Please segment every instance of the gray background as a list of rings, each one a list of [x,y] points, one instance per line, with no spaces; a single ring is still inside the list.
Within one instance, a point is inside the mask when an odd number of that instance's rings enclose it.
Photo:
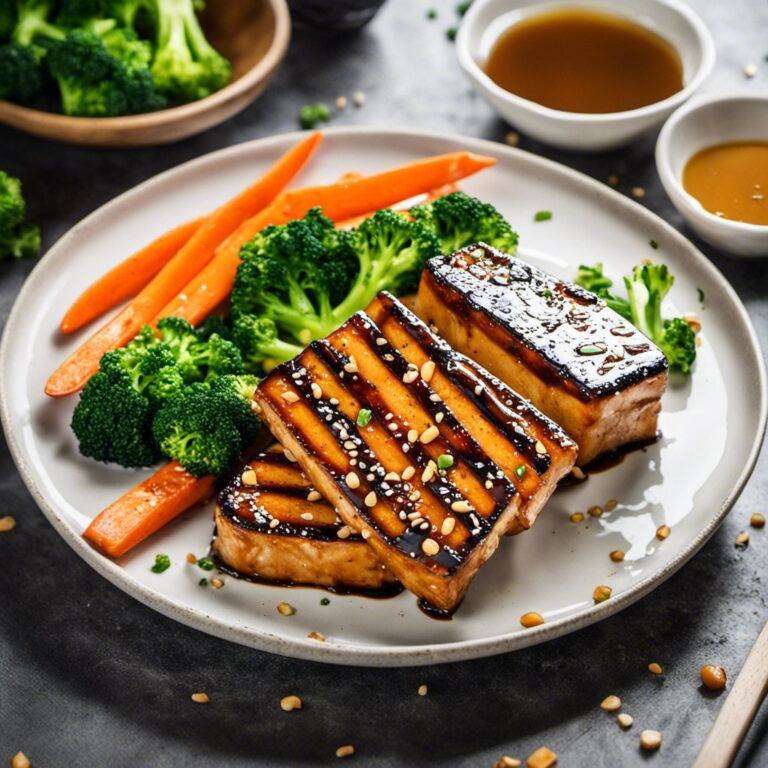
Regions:
[[[726,522],[694,560],[643,601],[601,624],[536,648],[486,660],[414,670],[367,670],[306,663],[255,652],[187,629],[145,608],[94,573],[62,542],[26,493],[4,445],[0,449],[0,514],[14,514],[19,527],[0,539],[0,763],[22,749],[36,766],[227,766],[314,765],[335,762],[335,747],[351,741],[358,748],[354,763],[370,766],[491,766],[502,753],[523,758],[543,743],[558,753],[562,766],[690,765],[723,700],[699,690],[698,669],[705,661],[724,665],[733,680],[766,618],[765,583],[768,573],[768,530],[755,532],[746,551],[736,551],[733,540],[755,510],[765,511],[768,457],[763,453],[752,480]],[[508,128],[467,88],[443,31],[455,22],[454,1],[393,0],[361,34],[331,39],[297,29],[289,55],[267,92],[245,112],[203,135],[169,147],[123,151],[90,150],[56,145],[0,128],[0,167],[23,178],[33,219],[42,223],[45,247],[51,245],[78,220],[119,193],[165,169],[219,147],[294,129],[301,104],[362,90],[368,98],[363,109],[350,108],[333,123],[404,125],[502,140]],[[768,6],[763,0],[694,1],[716,38],[719,63],[707,89],[767,93]],[[521,147],[554,158],[603,180],[617,172],[623,192],[638,184],[648,190],[643,204],[683,228],[657,180],[650,141],[618,152],[588,157],[559,153],[522,137]],[[768,329],[768,262],[727,258],[698,243],[739,291],[763,340]],[[761,713],[737,764],[768,767],[768,710]],[[0,264],[0,316],[3,322],[32,263]],[[626,734],[597,705],[607,693],[619,693],[637,724]],[[637,750],[641,727],[659,728],[665,740],[661,751],[649,758]],[[290,715],[279,711],[278,700],[289,691],[302,695],[306,709]],[[197,707],[188,700],[192,690],[207,690],[213,703]],[[645,670],[652,659],[663,663],[666,675],[656,679]],[[748,82],[741,69],[749,62],[758,64],[758,76]],[[437,21],[426,21],[425,10],[433,5],[441,10]],[[426,699],[415,694],[422,681],[431,687]]]

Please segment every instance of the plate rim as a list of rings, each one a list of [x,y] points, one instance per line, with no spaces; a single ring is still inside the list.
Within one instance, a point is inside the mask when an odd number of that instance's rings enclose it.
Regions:
[[[759,420],[746,461],[735,483],[709,522],[669,563],[641,580],[616,598],[531,629],[484,638],[411,646],[356,645],[289,637],[223,620],[196,608],[180,605],[170,598],[134,580],[118,563],[97,552],[74,530],[57,509],[46,502],[13,432],[8,397],[0,387],[0,418],[12,458],[23,481],[39,508],[62,538],[94,570],[124,592],[167,617],[211,635],[261,650],[300,659],[353,666],[408,667],[485,657],[516,650],[562,636],[612,616],[632,604],[663,583],[696,554],[716,530],[739,497],[754,468],[765,434],[768,399],[765,363],[755,330],[743,302],[718,268],[681,233],[655,213],[587,175],[549,159],[493,141],[448,132],[375,126],[339,126],[322,131],[325,135],[339,137],[352,134],[378,135],[389,141],[405,137],[463,144],[468,150],[516,158],[522,155],[525,162],[578,182],[599,198],[641,220],[645,219],[663,230],[695,265],[721,286],[731,301],[736,319],[749,342],[759,401]],[[199,156],[155,175],[101,205],[68,230],[42,256],[23,283],[8,316],[0,343],[0,370],[6,370],[6,359],[15,327],[19,323],[27,296],[33,293],[36,283],[54,253],[64,249],[77,232],[110,208],[141,195],[146,187],[163,182],[198,166],[202,167],[254,149],[271,149],[304,136],[307,132],[293,131],[237,144]]]

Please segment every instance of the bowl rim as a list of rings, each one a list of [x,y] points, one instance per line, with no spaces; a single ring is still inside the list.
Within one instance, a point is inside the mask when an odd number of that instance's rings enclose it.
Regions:
[[[498,85],[483,71],[469,51],[470,30],[482,8],[496,0],[475,0],[470,7],[459,29],[456,40],[457,54],[461,66],[465,73],[483,89],[508,103],[525,109],[551,119],[590,124],[613,123],[650,116],[672,109],[688,100],[710,74],[714,66],[716,56],[714,41],[710,32],[699,15],[680,0],[649,0],[659,6],[665,6],[678,14],[694,33],[701,57],[700,63],[690,80],[681,90],[662,100],[635,109],[608,113],[584,113],[553,109],[512,93]],[[635,8],[634,3],[628,0],[600,0],[603,5],[612,7],[624,17]],[[572,4],[565,0],[536,0],[535,4],[547,4],[553,7]]]
[[[77,117],[24,106],[10,101],[0,99],[0,109],[19,123],[43,120],[60,130],[97,128],[101,130],[114,131],[126,130],[135,131],[178,122],[201,115],[243,97],[267,77],[278,65],[287,51],[291,35],[290,15],[286,0],[265,0],[274,13],[274,34],[268,49],[253,67],[218,91],[198,100],[152,112],[112,117]]]
[[[679,176],[672,170],[670,150],[670,143],[675,132],[683,121],[690,118],[699,111],[717,104],[720,108],[737,103],[754,102],[768,104],[768,96],[739,93],[726,93],[700,97],[678,108],[665,123],[657,139],[655,150],[655,162],[658,174],[669,197],[675,202],[674,191],[680,200],[686,204],[684,210],[678,209],[685,219],[694,217],[702,220],[726,233],[736,235],[765,236],[768,232],[768,226],[733,220],[717,216],[704,208],[700,201],[685,189]]]

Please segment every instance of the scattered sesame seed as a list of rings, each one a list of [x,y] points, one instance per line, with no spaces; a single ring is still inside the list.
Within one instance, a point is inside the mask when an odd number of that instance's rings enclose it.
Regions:
[[[289,695],[282,698],[280,702],[280,706],[283,711],[288,712],[298,709],[302,709],[302,701],[298,696],[294,695]]]
[[[344,745],[337,748],[336,753],[337,758],[341,758],[350,756],[354,754],[355,750],[353,745]]]
[[[364,540],[368,540],[369,539],[371,534],[369,530],[368,529],[364,529],[361,533],[361,535]]]
[[[422,474],[421,478],[422,482],[426,483],[431,481],[437,472],[437,466],[433,460],[429,460]]]
[[[350,373],[357,373],[358,369],[356,361],[354,356],[350,356],[348,362],[344,366],[344,371]]]
[[[747,531],[742,531],[736,536],[735,541],[735,546],[744,548],[748,545],[750,536]]]
[[[765,526],[765,518],[763,514],[759,513],[753,513],[750,518],[750,524],[753,528],[760,529]]]
[[[337,530],[337,537],[343,540],[349,538],[352,532],[352,530],[349,526],[345,525]]]
[[[641,199],[645,197],[645,189],[640,186],[635,186],[631,188],[631,193],[636,199]]]
[[[353,94],[352,100],[356,107],[362,107],[366,100],[365,94],[362,91],[358,91]]]
[[[625,552],[622,550],[612,550],[609,555],[610,559],[614,562],[622,562],[625,557]]]
[[[196,703],[201,704],[207,704],[210,700],[208,694],[203,692],[196,692],[191,695],[191,700]]]
[[[282,393],[281,396],[287,403],[292,404],[296,402],[300,399],[298,395],[294,392],[289,390]]]
[[[376,505],[377,501],[377,497],[375,491],[371,491],[365,496],[364,502],[367,507],[372,508]]]
[[[655,535],[658,540],[663,540],[669,537],[671,533],[671,528],[665,524],[658,527]]]
[[[460,513],[467,513],[472,511],[473,507],[465,500],[457,500],[452,503],[451,506],[452,511]]]
[[[316,382],[311,382],[311,389],[314,399],[321,399],[323,394],[322,389]]]
[[[743,69],[744,75],[748,78],[753,78],[757,73],[757,68],[755,64],[749,63],[744,66]]]
[[[290,616],[296,614],[296,608],[290,604],[286,602],[280,602],[277,606],[277,610],[281,615],[286,616]]]
[[[386,345],[387,341],[385,337],[381,336],[382,337],[377,337],[376,342],[377,346],[382,346]]]
[[[440,545],[434,540],[430,538],[425,538],[421,545],[421,547],[424,553],[430,556],[436,555],[440,550]]]
[[[418,369],[408,369],[402,378],[402,381],[407,384],[413,383],[419,376],[419,372]]]
[[[336,108],[341,111],[345,109],[347,105],[347,100],[346,96],[341,95],[336,98],[335,103]]]
[[[527,768],[552,768],[557,762],[557,755],[551,750],[544,745],[533,752],[526,760],[526,764]]]
[[[439,436],[439,430],[436,425],[431,425],[423,431],[419,437],[419,441],[423,444],[428,444],[430,443]]]
[[[640,744],[643,749],[649,751],[656,751],[661,745],[662,741],[662,737],[660,732],[653,730],[643,730],[640,735]]]
[[[511,146],[517,146],[519,142],[519,135],[516,131],[511,131],[506,133],[505,138],[505,143]]]
[[[573,523],[579,523],[584,521],[585,517],[584,513],[580,512],[574,512],[569,516],[569,520]]]
[[[607,179],[607,183],[611,186],[615,186],[614,187],[618,185],[620,180],[618,175],[614,174],[610,174]]]
[[[537,440],[535,447],[536,453],[540,455],[545,455],[547,454],[547,450],[543,443],[542,442]]]
[[[217,577],[218,578],[212,578],[210,581],[210,585],[215,589],[222,589],[225,584],[225,582],[221,579]]]
[[[456,519],[452,517],[446,517],[443,521],[441,527],[441,534],[444,536],[448,536],[453,532],[456,523]]]
[[[14,517],[10,516],[5,516],[0,519],[0,533],[9,532],[13,530],[16,526],[16,522]]]
[[[656,662],[648,663],[648,671],[655,675],[659,675],[663,674],[663,669],[660,664]]]
[[[351,489],[357,489],[360,485],[360,481],[358,476],[355,472],[351,472],[346,475],[345,480],[347,486]]]
[[[426,382],[430,381],[435,371],[435,362],[431,360],[427,360],[421,367],[420,372],[421,378]]]
[[[545,620],[543,616],[536,612],[527,612],[520,617],[520,622],[523,627],[530,628],[543,624]]]
[[[322,642],[326,640],[325,636],[321,633],[313,630],[308,633],[307,638]]]
[[[313,514],[310,512],[303,512],[305,513],[301,513],[300,517],[305,520],[309,521],[313,520]]]
[[[608,586],[604,585],[598,585],[593,592],[593,599],[596,604],[603,602],[607,600],[611,597],[612,592],[612,588]]]
[[[274,517],[271,521],[270,519],[269,528],[272,529],[278,527],[280,523],[279,519],[275,518]]]
[[[601,702],[600,707],[604,710],[610,712],[616,712],[621,708],[622,704],[621,700],[618,696],[614,695],[609,695]]]
[[[241,480],[244,485],[251,486],[256,486],[258,483],[256,471],[251,468],[244,471],[241,476]]]
[[[634,721],[633,717],[626,713],[620,713],[617,717],[617,721],[620,727],[625,730],[631,727]]]
[[[402,480],[407,481],[411,479],[415,474],[415,468],[413,465],[409,465],[404,468],[401,474]]]
[[[317,490],[313,489],[309,491],[307,496],[307,500],[311,502],[316,502],[322,498],[320,493]]]

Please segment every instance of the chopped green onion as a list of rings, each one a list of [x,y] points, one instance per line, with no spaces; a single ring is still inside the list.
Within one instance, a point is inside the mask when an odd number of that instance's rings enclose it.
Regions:
[[[552,298],[553,294],[551,290],[549,289],[545,289],[542,293],[541,295],[547,299]]]
[[[516,474],[518,478],[522,478],[525,474],[527,468],[523,465],[519,465],[515,470],[515,474]]]
[[[432,20],[436,19],[438,15],[438,13],[436,9],[435,8],[431,8],[427,10],[426,15],[427,19]]]
[[[322,606],[326,606],[330,604],[330,599],[326,597],[322,597],[324,598],[321,598],[320,603]]]
[[[456,27],[451,27],[446,30],[446,36],[448,40],[452,42],[456,40],[457,32],[458,31]]]
[[[155,558],[155,563],[151,568],[152,572],[157,573],[162,573],[170,567],[171,563],[169,556],[166,554],[157,554]]]
[[[699,303],[703,304],[705,300],[705,294],[704,292],[701,288],[697,288]]]
[[[541,210],[536,212],[534,216],[534,221],[539,222],[547,221],[552,219],[553,215],[551,211],[547,210]]]
[[[361,408],[358,413],[356,421],[357,425],[364,427],[368,425],[372,417],[372,413],[370,409],[365,408]]]
[[[464,0],[458,3],[456,7],[456,12],[459,17],[463,17],[469,9],[472,3],[472,0]]]
[[[199,580],[198,585],[201,587],[207,587],[209,583],[207,578],[204,577]]]
[[[445,470],[449,468],[454,465],[454,460],[452,456],[448,454],[443,454],[438,457],[437,464],[439,470]]]
[[[649,245],[650,245],[652,249],[656,250],[660,247],[659,246],[658,242],[653,239],[649,240]]]
[[[213,570],[214,566],[214,562],[211,558],[206,556],[198,559],[197,563],[198,567],[204,570],[208,571]]]

